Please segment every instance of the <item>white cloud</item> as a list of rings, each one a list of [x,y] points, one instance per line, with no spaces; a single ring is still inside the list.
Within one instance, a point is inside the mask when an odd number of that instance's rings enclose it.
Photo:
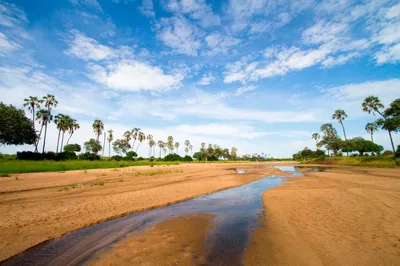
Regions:
[[[14,27],[19,27],[29,22],[26,16],[24,11],[16,6],[16,5],[3,2],[4,3],[0,3],[0,25],[7,27],[16,28]]]
[[[139,8],[140,11],[146,16],[151,18],[155,18],[155,14],[154,10],[153,1],[151,0],[143,0],[142,3],[142,4]]]
[[[209,49],[205,54],[210,55],[223,54],[227,54],[231,48],[237,46],[240,42],[240,40],[236,38],[229,36],[224,36],[219,33],[212,33],[208,35],[207,35],[205,39],[206,44]]]
[[[130,91],[138,91],[142,90],[153,91],[163,91],[178,88],[183,77],[178,75],[166,75],[161,68],[142,62],[134,60],[122,60],[116,63],[111,63],[104,67],[94,64],[90,64],[88,67],[90,72],[90,77],[99,83],[111,89]]]
[[[102,9],[100,5],[97,1],[98,0],[70,0],[70,2],[74,5],[84,5],[92,7],[100,11],[102,11]]]
[[[258,87],[254,86],[242,86],[244,87],[237,88],[235,91],[235,95],[238,96],[239,96],[247,92],[255,90]]]
[[[206,72],[208,73],[205,73],[201,79],[201,80],[196,83],[198,85],[204,85],[202,86],[208,85],[215,81],[216,79],[211,72]]]
[[[69,41],[70,48],[64,52],[67,54],[86,61],[92,60],[94,61],[98,61],[112,58],[116,56],[116,51],[109,47],[99,44],[96,40],[87,37],[83,34],[77,31],[73,31],[73,40]]]
[[[201,47],[200,34],[198,29],[188,20],[181,16],[177,16],[170,18],[163,18],[158,26],[159,28],[158,34],[158,38],[167,46],[171,48],[174,52],[187,55],[194,56],[198,56],[198,51]]]
[[[387,47],[380,50],[382,51],[380,51],[375,54],[375,58],[378,64],[381,64],[390,62],[394,63],[400,61],[400,43],[397,44],[389,47]]]
[[[0,56],[5,55],[19,48],[20,46],[16,43],[8,39],[7,36],[0,32]]]
[[[179,14],[185,14],[194,20],[198,20],[203,27],[206,27],[220,25],[220,20],[219,16],[214,13],[211,6],[207,4],[205,0],[170,0],[166,2],[166,7],[171,11],[175,12]]]

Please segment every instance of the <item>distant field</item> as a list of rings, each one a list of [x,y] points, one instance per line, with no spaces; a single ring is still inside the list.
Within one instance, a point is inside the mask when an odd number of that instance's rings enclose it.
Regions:
[[[400,161],[398,158],[397,160],[392,157],[378,156],[371,156],[367,157],[331,157],[323,159],[312,159],[305,162],[307,164],[317,164],[340,165],[359,166],[380,167],[387,167],[394,168],[400,166]]]

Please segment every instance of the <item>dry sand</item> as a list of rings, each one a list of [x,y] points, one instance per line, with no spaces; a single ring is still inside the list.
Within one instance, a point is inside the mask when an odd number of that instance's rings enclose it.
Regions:
[[[266,210],[261,222],[262,226],[253,233],[251,242],[245,253],[244,264],[249,265],[400,265],[400,169],[374,169],[351,167],[332,167],[324,172],[312,173],[307,173],[307,177],[287,179],[287,183],[265,192],[262,199]]]
[[[220,190],[245,184],[267,175],[274,175],[284,174],[277,169],[267,168],[261,164],[187,164],[187,165],[148,167],[135,167],[116,169],[87,170],[47,173],[20,174],[0,179],[0,261],[19,253],[42,242],[59,237],[66,233],[103,221],[139,211],[169,204]],[[247,175],[239,175],[227,168],[235,168],[249,170]],[[77,184],[83,184],[83,187],[76,187]]]

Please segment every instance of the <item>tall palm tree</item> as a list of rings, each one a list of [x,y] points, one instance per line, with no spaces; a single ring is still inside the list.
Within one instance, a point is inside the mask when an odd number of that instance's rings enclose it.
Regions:
[[[47,135],[47,131],[48,123],[51,122],[53,117],[51,116],[51,112],[52,108],[57,106],[58,102],[55,97],[56,96],[48,94],[42,98],[42,100],[44,104],[49,116],[47,117],[50,119],[47,119],[45,125],[44,124],[45,129],[44,136],[42,153],[44,153],[45,149],[46,139]]]
[[[151,151],[154,143],[153,142],[153,135],[149,134],[148,136],[147,134],[147,138],[149,147],[149,159],[151,156]]]
[[[159,148],[160,148],[159,154],[159,158],[161,158],[161,153],[162,149],[166,148],[165,147],[165,143],[164,142],[160,140],[161,141],[157,141],[159,142],[157,143]]]
[[[320,134],[318,133],[313,133],[312,136],[312,140],[313,138],[316,142],[316,146],[318,150],[318,142],[320,138]]]
[[[365,127],[365,130],[369,133],[371,137],[371,141],[374,142],[373,137],[373,133],[377,131],[378,130],[378,126],[377,124],[373,122],[374,123],[369,122],[371,123],[367,123]]]
[[[189,153],[189,148],[186,146],[184,150],[187,157],[188,151]]]
[[[59,146],[59,142],[62,128],[63,128],[63,124],[65,120],[63,118],[64,115],[63,114],[59,114],[55,116],[54,122],[56,125],[57,130],[58,128],[58,135],[57,140],[56,153],[58,153]]]
[[[58,114],[57,116],[56,114],[54,121],[59,132],[58,135],[57,142],[57,146],[56,151],[58,154],[59,150],[59,145],[61,132],[63,133],[62,136],[60,151],[61,153],[63,149],[63,144],[65,132],[70,128],[70,124],[72,123],[72,119],[67,115],[62,114]]]
[[[170,155],[171,153],[171,152],[174,148],[174,140],[172,136],[168,136],[167,141],[167,146],[169,150]]]
[[[105,148],[106,137],[107,133],[105,132],[104,131],[103,145],[102,152],[102,156],[104,156]]]
[[[374,96],[369,96],[365,98],[362,104],[362,110],[365,112],[371,113],[375,116],[375,112],[382,116],[383,120],[386,120],[386,116],[378,109],[380,109],[384,108],[384,106],[380,101],[378,97]],[[395,155],[395,149],[391,132],[390,130],[387,130],[389,135],[390,140],[393,152]]]
[[[175,142],[175,144],[174,145],[177,150],[177,154],[179,155],[179,149],[180,143],[179,142]]]
[[[140,128],[133,128],[131,131],[131,135],[133,139],[133,143],[131,147],[131,151],[133,151],[135,143],[138,137],[138,134],[140,130]]]
[[[67,141],[67,145],[68,144],[72,136],[75,132],[76,130],[80,128],[80,126],[76,119],[72,119],[72,120],[69,124],[69,126],[68,130],[69,136]]]
[[[104,123],[100,120],[96,119],[93,123],[92,125],[94,132],[96,135],[96,140],[99,141],[99,138],[102,133],[104,129]]]
[[[165,146],[163,149],[164,155],[165,156],[168,150]]]
[[[193,145],[189,145],[189,147],[188,147],[191,152],[192,157],[193,155]]]
[[[35,124],[35,117],[36,115],[35,108],[40,109],[41,105],[43,102],[43,101],[38,99],[37,97],[29,96],[29,98],[25,98],[24,101],[24,107],[28,106],[28,110],[32,113],[32,120],[33,128],[36,135]],[[35,152],[39,152],[38,151],[37,144],[36,146],[37,141],[35,141]]]
[[[190,141],[189,140],[185,140],[184,145],[185,143],[186,148],[185,149],[186,156],[188,152],[187,150],[186,152],[186,149],[189,150]]]
[[[347,138],[345,130],[343,123],[343,120],[348,117],[347,116],[346,112],[343,110],[340,109],[336,110],[332,116],[332,119],[335,120],[335,119],[340,123],[342,127],[345,140],[347,140]]]
[[[146,140],[146,135],[142,132],[141,131],[138,133],[138,137],[137,137],[139,142],[135,152],[137,153],[137,152],[139,148],[141,143],[145,140]]]
[[[109,157],[112,157],[110,156],[111,148],[111,142],[112,142],[114,137],[113,136],[113,130],[111,129],[107,131],[108,135],[107,142],[108,140],[109,146]]]
[[[49,122],[53,120],[53,119],[52,115],[46,110],[42,109],[36,113],[36,120],[39,120],[39,124],[41,124],[41,128],[38,136],[37,143],[36,145],[38,146],[41,136],[43,129]]]
[[[130,143],[131,138],[132,140],[133,132],[128,130],[129,131],[125,131],[123,135],[124,138],[126,142]]]

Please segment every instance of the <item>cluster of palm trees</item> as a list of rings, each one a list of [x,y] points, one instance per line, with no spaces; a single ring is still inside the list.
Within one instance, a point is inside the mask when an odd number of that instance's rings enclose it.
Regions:
[[[57,126],[58,131],[59,130],[57,142],[57,153],[59,148],[60,136],[62,132],[61,147],[60,151],[62,151],[63,147],[64,136],[67,131],[69,135],[67,142],[67,144],[76,130],[79,129],[79,125],[76,120],[67,115],[61,114],[54,116],[52,115],[53,108],[57,107],[58,103],[54,95],[47,94],[40,99],[37,97],[31,96],[28,98],[24,99],[24,107],[28,107],[28,109],[32,114],[32,122],[34,130],[36,131],[35,126],[35,120],[39,121],[40,129],[35,144],[35,152],[38,152],[39,141],[41,140],[43,132],[42,154],[45,150],[47,134],[48,125],[54,120]]]
[[[378,97],[374,96],[369,96],[364,99],[362,106],[362,110],[366,113],[375,115],[375,113],[379,114],[381,118],[374,122],[370,122],[366,124],[365,129],[371,136],[371,141],[374,142],[373,135],[380,127],[388,131],[389,136],[393,153],[395,153],[395,147],[392,136],[392,131],[396,131],[396,126],[392,126],[390,108],[384,111],[380,111],[385,107],[380,101]],[[331,123],[324,123],[320,128],[320,130],[323,134],[322,140],[320,141],[321,137],[319,133],[313,133],[312,137],[316,142],[317,148],[326,145],[329,154],[329,149],[333,150],[335,154],[340,147],[339,139],[337,136],[337,132]],[[332,119],[338,121],[342,128],[345,141],[347,141],[347,137],[345,129],[343,122],[348,116],[344,110],[338,109],[332,114]],[[393,102],[400,101],[400,99],[398,99]]]

